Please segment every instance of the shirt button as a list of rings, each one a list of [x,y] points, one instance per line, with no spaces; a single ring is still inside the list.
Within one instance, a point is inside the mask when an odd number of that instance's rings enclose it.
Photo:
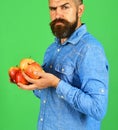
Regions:
[[[64,68],[62,68],[62,72],[64,72]]]
[[[100,92],[103,93],[106,91],[104,89],[100,89]]]
[[[46,100],[44,100],[43,102],[45,105],[46,101]]]
[[[52,65],[50,65],[50,68],[52,68]]]
[[[62,99],[64,99],[64,96],[61,96]]]
[[[40,118],[40,121],[43,121],[43,118]]]
[[[60,50],[61,49],[57,49],[58,53]]]

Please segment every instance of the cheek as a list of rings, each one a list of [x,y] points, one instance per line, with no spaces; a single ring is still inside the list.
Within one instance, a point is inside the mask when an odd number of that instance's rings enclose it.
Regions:
[[[50,19],[51,21],[55,20],[55,15],[51,13],[50,14]]]
[[[76,15],[72,15],[74,14],[70,15],[70,16],[66,18],[70,23],[71,21],[71,23],[76,21]]]
[[[65,16],[66,19],[70,22],[74,22],[76,20],[77,16],[77,12],[75,10],[71,10],[67,12]]]

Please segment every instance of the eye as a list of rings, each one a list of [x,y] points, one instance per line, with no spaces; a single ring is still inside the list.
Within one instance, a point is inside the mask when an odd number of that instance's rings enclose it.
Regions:
[[[50,11],[55,11],[56,9],[56,7],[49,7]]]
[[[65,10],[69,9],[69,6],[68,5],[64,5],[61,7],[64,11]]]

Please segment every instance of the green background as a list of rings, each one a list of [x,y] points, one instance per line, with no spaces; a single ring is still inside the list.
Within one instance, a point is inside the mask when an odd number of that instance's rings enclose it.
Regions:
[[[15,85],[10,83],[8,75],[8,69],[12,66],[18,65],[22,58],[31,57],[41,64],[42,64],[44,53],[46,49],[50,44],[53,40],[54,37],[51,33],[49,25],[50,18],[48,12],[48,5],[47,0],[0,0],[0,130],[36,130],[38,114],[39,112],[39,99],[35,97],[31,91],[25,91],[21,90]],[[117,0],[112,1],[104,0],[85,0],[85,10],[82,21],[86,23],[89,32],[93,34],[101,42],[104,47],[109,62],[110,68],[110,72],[109,95],[109,100],[108,111],[102,123],[102,130],[117,130],[118,105],[117,101],[118,95],[117,93],[118,89],[117,70],[118,63],[117,59],[118,51],[118,46],[117,42],[118,34],[118,18],[117,16],[118,10],[117,6],[118,4]]]

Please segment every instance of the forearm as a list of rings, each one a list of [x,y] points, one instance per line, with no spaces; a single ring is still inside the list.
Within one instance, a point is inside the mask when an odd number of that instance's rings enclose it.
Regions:
[[[97,120],[101,120],[104,116],[105,112],[106,114],[107,100],[107,92],[103,93],[99,93],[99,91],[94,93],[93,92],[89,90],[89,93],[85,92],[85,91],[72,86],[69,84],[63,81],[60,81],[60,82],[57,87],[57,91],[56,89],[58,95],[68,102],[73,108],[73,109],[77,109],[76,110],[85,114],[91,116]],[[101,86],[101,83],[97,83],[100,84]],[[106,88],[105,91],[107,91]]]

